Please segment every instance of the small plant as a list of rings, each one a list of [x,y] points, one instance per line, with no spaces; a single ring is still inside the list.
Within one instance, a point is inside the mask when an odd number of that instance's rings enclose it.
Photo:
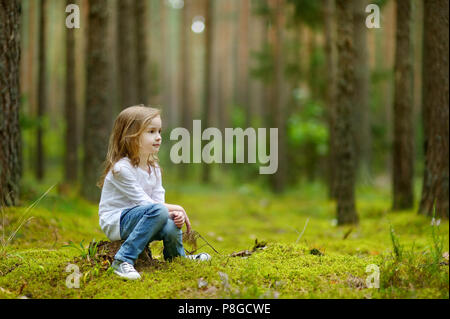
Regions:
[[[430,251],[431,252],[432,262],[432,268],[438,268],[440,264],[441,259],[443,255],[444,247],[444,242],[441,235],[439,231],[440,219],[436,221],[436,207],[434,204],[433,211],[433,215],[431,225],[431,235],[432,243]]]
[[[106,271],[106,274],[109,275],[113,274],[114,270],[114,268],[110,267],[108,267]]]
[[[394,254],[397,260],[401,260],[403,256],[403,247],[400,243],[398,236],[395,233],[394,229],[392,225],[390,225],[390,235],[392,243],[393,244]]]
[[[88,249],[88,257],[91,257],[89,258],[94,259],[97,253],[98,249],[98,242],[95,241],[95,239],[89,244]]]
[[[97,245],[98,247],[98,242],[96,242],[94,238],[91,243],[90,243],[88,247],[84,247],[83,243],[84,241],[83,239],[78,245],[70,241],[67,245],[63,245],[63,247],[66,247],[73,248],[80,252],[80,257],[89,261],[94,259],[96,255],[98,250]]]
[[[442,279],[449,276],[444,270],[440,268],[444,249],[444,241],[440,233],[438,227],[441,221],[436,221],[434,215],[431,224],[431,244],[424,252],[419,252],[415,250],[415,242],[411,248],[400,244],[399,238],[396,234],[392,225],[390,225],[390,235],[393,247],[393,258],[384,259],[382,282],[382,287],[387,287],[407,289],[420,288],[426,288],[435,285],[439,285],[446,281]]]
[[[84,246],[83,243],[84,240],[83,240],[78,244],[80,245],[77,245],[71,241],[69,241],[67,245],[63,245],[62,247],[67,248],[67,247],[76,249],[77,250],[80,252],[80,256],[84,259],[86,259],[88,254],[88,252]]]

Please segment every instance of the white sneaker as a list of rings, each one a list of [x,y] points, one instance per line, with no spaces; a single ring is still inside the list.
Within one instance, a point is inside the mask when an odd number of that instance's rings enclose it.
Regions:
[[[131,280],[141,279],[141,278],[140,274],[136,271],[132,264],[131,264],[127,262],[123,262],[116,260],[114,260],[111,266],[114,270],[115,268],[114,273],[123,278]]]
[[[192,260],[206,261],[211,260],[211,256],[209,254],[205,253],[199,253],[201,254],[191,255],[187,255],[186,258],[188,258]]]

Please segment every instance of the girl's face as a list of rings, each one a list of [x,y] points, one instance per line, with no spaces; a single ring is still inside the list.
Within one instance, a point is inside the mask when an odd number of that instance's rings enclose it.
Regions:
[[[161,120],[160,116],[156,116],[142,133],[139,140],[140,146],[140,155],[146,156],[150,154],[153,154],[158,152],[162,141],[161,136]]]

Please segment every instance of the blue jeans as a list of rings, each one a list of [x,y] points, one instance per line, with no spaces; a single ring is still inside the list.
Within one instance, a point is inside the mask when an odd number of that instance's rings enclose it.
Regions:
[[[120,219],[120,237],[125,240],[116,254],[115,259],[133,264],[149,243],[155,240],[163,240],[164,246],[163,255],[166,260],[170,260],[178,256],[186,257],[182,241],[182,232],[169,217],[168,209],[162,204],[158,203],[133,207],[122,211]]]

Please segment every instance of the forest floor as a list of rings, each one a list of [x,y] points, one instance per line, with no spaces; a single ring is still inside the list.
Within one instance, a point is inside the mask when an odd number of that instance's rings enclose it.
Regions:
[[[213,257],[211,261],[199,262],[178,258],[171,262],[164,262],[162,255],[162,242],[151,243],[152,256],[158,261],[138,264],[137,268],[143,278],[139,281],[125,281],[108,271],[108,259],[93,247],[87,249],[89,242],[106,240],[98,225],[98,207],[72,195],[60,196],[55,188],[31,208],[26,209],[43,194],[29,189],[20,207],[2,208],[0,227],[2,235],[2,247],[0,251],[0,298],[427,298],[449,298],[449,268],[448,264],[449,222],[432,223],[430,218],[418,215],[413,211],[391,212],[390,192],[380,188],[357,189],[357,201],[360,223],[357,227],[336,225],[334,203],[326,198],[326,190],[319,185],[312,184],[281,195],[272,195],[247,184],[234,191],[186,185],[178,189],[166,190],[166,202],[182,205],[189,215],[193,229],[201,236],[197,238],[198,252],[207,252]],[[185,249],[194,250],[192,243],[186,243]],[[74,287],[77,283],[77,268],[79,272],[79,288]]]

